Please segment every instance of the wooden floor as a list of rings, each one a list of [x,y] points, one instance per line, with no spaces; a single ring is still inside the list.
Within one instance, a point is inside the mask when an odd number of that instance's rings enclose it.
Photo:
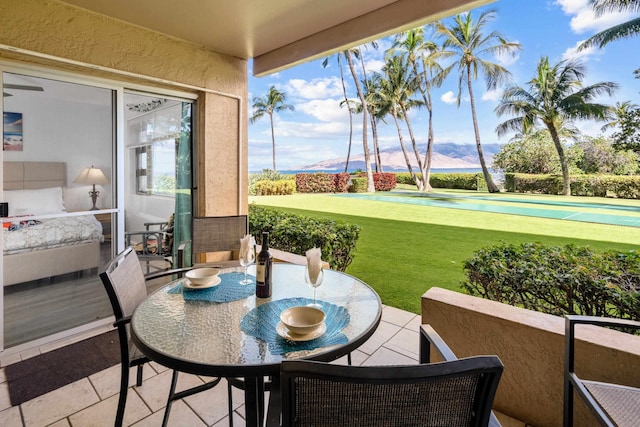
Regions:
[[[112,258],[110,243],[104,243],[101,248],[101,264],[99,268],[4,287],[4,349],[8,348],[80,326],[112,316],[113,312],[106,293],[97,272],[102,271]]]

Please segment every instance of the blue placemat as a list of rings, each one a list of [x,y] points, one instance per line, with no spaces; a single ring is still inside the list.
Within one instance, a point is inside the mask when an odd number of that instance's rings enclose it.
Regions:
[[[247,298],[255,293],[255,276],[247,275],[247,279],[253,281],[249,284],[245,285],[238,284],[240,280],[244,279],[244,273],[235,272],[225,273],[219,275],[221,282],[218,286],[202,289],[196,289],[184,288],[181,283],[168,291],[169,294],[182,294],[185,301],[227,302]]]
[[[318,301],[326,315],[325,321],[326,331],[321,337],[308,341],[289,341],[280,336],[276,331],[276,326],[280,319],[280,314],[284,309],[296,306],[303,306],[314,302],[308,298],[290,298],[268,302],[253,309],[242,318],[241,325],[241,331],[267,342],[271,353],[279,355],[294,351],[309,350],[325,346],[348,343],[348,339],[341,331],[347,326],[350,320],[350,316],[346,308],[324,301]]]

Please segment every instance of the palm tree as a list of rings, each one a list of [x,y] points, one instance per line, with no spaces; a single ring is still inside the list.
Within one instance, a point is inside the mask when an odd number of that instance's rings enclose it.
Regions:
[[[349,134],[348,149],[345,166],[344,173],[348,172],[348,167],[349,163],[352,144],[353,130],[353,112],[352,101],[350,101],[347,95],[346,86],[344,77],[344,73],[342,63],[342,53],[338,52],[336,56],[340,73],[341,83],[344,98],[340,104],[341,107],[346,105],[349,115]],[[323,68],[326,68],[328,65],[329,58],[325,58],[322,63]]]
[[[628,116],[630,112],[639,109],[638,105],[633,103],[630,101],[626,101],[622,102],[616,102],[615,106],[611,107],[609,111],[609,115],[607,123],[600,128],[602,132],[618,127],[623,123],[624,119]]]
[[[640,34],[640,16],[602,31],[594,35],[582,43],[577,50],[582,50],[592,46],[596,46],[602,48],[610,42],[620,39]],[[640,3],[636,0],[591,0],[590,2],[595,13],[598,17],[610,12],[618,10],[621,11],[628,11],[634,13],[640,11]]]
[[[424,191],[423,163],[417,146],[415,137],[408,114],[408,109],[423,105],[421,101],[416,100],[412,97],[418,89],[418,81],[400,56],[389,57],[383,70],[384,76],[377,73],[376,78],[378,90],[378,103],[381,113],[388,113],[393,117],[398,133],[400,145],[410,174],[420,191]],[[413,169],[412,163],[405,145],[400,121],[405,121],[410,137],[415,159],[422,176],[417,176]]]
[[[346,50],[343,52],[349,66],[350,71],[352,75],[362,107],[363,119],[363,148],[367,179],[367,192],[375,192],[375,189],[372,170],[370,160],[370,155],[367,138],[367,129],[368,111],[366,99],[359,80],[354,64],[351,50]]]
[[[278,90],[272,85],[269,89],[268,94],[264,97],[254,97],[252,106],[253,108],[253,113],[250,119],[250,123],[253,124],[259,119],[268,114],[270,120],[270,124],[272,141],[272,150],[273,170],[277,172],[276,165],[275,140],[273,117],[274,112],[280,112],[286,110],[294,111],[294,106],[286,103],[287,96],[286,93]]]
[[[442,84],[442,80],[441,76],[442,68],[438,62],[430,54],[438,49],[437,45],[431,41],[426,41],[424,37],[424,28],[420,27],[396,35],[393,46],[387,53],[394,53],[398,52],[403,55],[406,55],[405,59],[410,65],[418,84],[418,89],[422,95],[423,103],[427,110],[428,118],[428,125],[427,148],[425,154],[423,168],[421,172],[423,182],[422,187],[425,191],[431,191],[430,180],[430,174],[434,141],[433,120],[433,104],[431,94],[431,87],[438,87]],[[428,27],[433,29],[433,24]]]
[[[472,81],[478,78],[479,71],[484,73],[487,90],[493,90],[509,78],[510,74],[504,67],[484,59],[485,56],[500,56],[514,53],[521,48],[519,44],[514,42],[507,42],[504,37],[495,31],[484,34],[485,28],[496,13],[492,11],[486,11],[481,14],[475,22],[470,12],[456,16],[450,28],[441,22],[436,23],[436,33],[443,38],[443,49],[432,54],[434,59],[447,58],[455,58],[455,62],[443,70],[443,76],[448,75],[455,66],[458,70],[458,85],[457,104],[459,108],[462,95],[463,86],[465,82],[469,94],[476,146],[483,173],[489,192],[499,192],[498,188],[491,178],[485,160],[481,144],[476,113],[475,99],[472,88]]]
[[[583,88],[584,66],[575,60],[563,61],[551,66],[547,57],[542,57],[538,62],[536,74],[529,83],[529,90],[514,85],[506,89],[500,103],[495,110],[498,115],[509,114],[518,116],[499,124],[495,131],[501,136],[511,131],[528,132],[541,122],[548,130],[558,153],[563,177],[563,194],[567,196],[571,195],[568,165],[559,134],[563,127],[568,127],[569,122],[576,119],[587,119],[606,120],[609,106],[590,102],[602,94],[612,95],[618,85],[612,82],[600,82]]]

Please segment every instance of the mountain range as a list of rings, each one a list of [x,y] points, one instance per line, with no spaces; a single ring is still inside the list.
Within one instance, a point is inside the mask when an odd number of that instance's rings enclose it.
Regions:
[[[432,169],[447,169],[480,168],[477,151],[475,144],[435,143],[432,158]],[[379,152],[384,171],[407,171],[407,165],[400,147],[383,149]],[[345,170],[346,157],[324,160],[298,169],[304,170]],[[486,164],[491,167],[493,155],[499,151],[501,144],[482,144]],[[365,169],[364,154],[350,157],[349,164],[349,170]],[[413,167],[418,165],[410,145],[406,148]],[[418,148],[423,161],[426,150],[426,144],[419,144]]]

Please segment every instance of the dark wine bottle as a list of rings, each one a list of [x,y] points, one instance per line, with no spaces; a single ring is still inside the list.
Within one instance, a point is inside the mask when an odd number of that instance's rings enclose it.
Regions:
[[[269,298],[272,293],[272,270],[273,258],[269,250],[269,232],[262,232],[262,243],[261,250],[257,256],[256,261],[256,296],[259,298]]]

